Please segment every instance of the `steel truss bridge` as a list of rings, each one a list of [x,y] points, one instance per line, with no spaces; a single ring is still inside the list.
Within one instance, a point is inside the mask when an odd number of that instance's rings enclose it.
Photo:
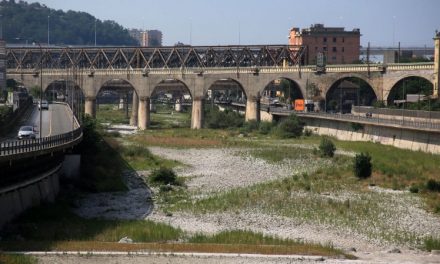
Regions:
[[[37,69],[41,67],[47,69],[62,69],[73,68],[96,69],[160,69],[189,68],[250,67],[292,66],[301,64],[305,48],[301,46],[277,45],[242,45],[238,46],[179,46],[154,48],[132,47],[47,47],[31,47],[7,48],[6,55],[6,68],[20,70],[29,69]]]

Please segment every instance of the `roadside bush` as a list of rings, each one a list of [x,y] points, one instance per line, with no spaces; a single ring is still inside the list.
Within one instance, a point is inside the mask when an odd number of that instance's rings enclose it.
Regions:
[[[334,151],[335,153],[336,148],[334,144],[329,138],[325,137],[324,136],[321,140],[319,147],[319,153],[321,157],[330,157],[330,158],[334,156]]]
[[[177,183],[177,177],[175,173],[172,169],[162,167],[158,169],[153,171],[150,177],[150,182],[154,184],[158,184],[165,185],[169,184],[172,185],[176,185]]]
[[[354,163],[353,168],[355,176],[359,178],[364,179],[370,177],[372,173],[372,169],[371,156],[367,153],[361,153],[356,155],[354,158]]]
[[[304,124],[294,113],[287,118],[281,121],[278,125],[275,132],[278,137],[282,138],[296,138],[301,136],[303,132]]]
[[[431,191],[432,192],[440,192],[440,181],[437,181],[433,179],[431,179],[427,181],[426,186],[427,190]]]

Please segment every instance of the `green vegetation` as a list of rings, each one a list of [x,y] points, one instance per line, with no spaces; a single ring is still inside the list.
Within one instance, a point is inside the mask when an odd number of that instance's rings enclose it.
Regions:
[[[281,120],[276,129],[275,132],[276,135],[281,138],[297,138],[301,136],[303,132],[304,124],[295,114],[291,114],[288,118]]]
[[[321,157],[327,157],[332,158],[336,149],[336,148],[333,142],[327,137],[323,137],[321,140],[319,147],[319,152]]]
[[[0,264],[36,264],[38,263],[36,259],[30,256],[26,256],[21,254],[0,254]]]
[[[172,185],[176,185],[177,183],[177,177],[175,173],[172,169],[162,167],[158,169],[153,171],[150,176],[150,182],[153,184]]]
[[[334,248],[330,245],[317,245],[273,237],[247,231],[227,231],[211,236],[198,235],[190,236],[179,229],[174,228],[168,225],[145,220],[118,220],[84,219],[77,216],[70,211],[70,207],[64,200],[52,205],[47,205],[32,209],[20,217],[12,227],[5,230],[1,237],[5,238],[0,243],[1,250],[95,250],[132,251],[149,249],[149,250],[173,252],[219,252],[275,254],[306,254],[332,256],[344,256],[348,258],[354,258]],[[9,255],[0,255],[0,261],[4,260],[7,263],[35,263],[31,258]],[[110,243],[119,241],[123,237],[130,237],[137,244],[128,244]],[[18,236],[24,238],[25,242],[13,240]],[[241,246],[236,243],[246,244],[252,246]],[[12,262],[16,260],[24,262]]]
[[[117,105],[106,104],[104,105],[99,105],[99,107],[96,114],[97,123],[123,124],[128,124],[130,119],[126,117],[125,110],[123,109],[117,109]],[[129,115],[131,115],[131,110],[129,110]]]
[[[230,230],[228,231],[223,231],[219,233],[212,235],[208,236],[203,234],[197,234],[190,238],[189,241],[191,243],[196,243],[203,244],[207,243],[212,244],[230,244],[239,246],[240,245],[279,245],[292,247],[298,249],[298,251],[305,251],[313,255],[313,251],[318,250],[318,252],[326,252],[327,254],[344,255],[343,251],[335,249],[332,245],[311,245],[307,243],[301,241],[297,241],[288,239],[281,239],[276,237],[270,236],[265,236],[264,234],[241,230]],[[351,257],[347,255],[345,256],[351,258]],[[304,248],[300,250],[300,248]]]
[[[207,128],[218,129],[233,128],[237,128],[243,126],[244,122],[244,116],[234,111],[227,109],[223,110],[225,111],[220,111],[216,105],[215,107],[206,107],[205,114],[205,125]]]
[[[437,181],[433,179],[429,179],[426,184],[426,188],[428,191],[435,192],[440,192],[440,181]]]
[[[353,167],[353,169],[355,176],[361,179],[369,178],[371,176],[372,172],[371,156],[367,153],[361,153],[356,155],[354,158]]]
[[[440,250],[440,239],[436,239],[432,237],[429,237],[424,240],[424,246],[425,250],[429,251],[434,250]]]
[[[4,240],[11,241],[17,236],[21,236],[28,241],[53,241],[54,243],[58,241],[89,241],[116,242],[125,237],[129,237],[136,242],[158,242],[175,241],[181,237],[183,233],[182,230],[174,228],[168,225],[145,220],[114,220],[92,219],[85,219],[78,216],[71,212],[68,198],[51,205],[44,205],[40,207],[31,209],[19,218],[14,225],[9,228],[4,230]]]
[[[113,21],[101,21],[86,12],[66,11],[52,9],[38,3],[28,3],[24,1],[10,1],[4,0],[0,2],[3,19],[8,22],[3,24],[3,34],[4,40],[10,43],[32,44],[33,40],[42,43],[47,43],[47,19],[50,14],[50,44],[89,45],[94,45],[94,30],[96,21],[98,45],[126,45],[133,46],[138,44],[122,26]]]

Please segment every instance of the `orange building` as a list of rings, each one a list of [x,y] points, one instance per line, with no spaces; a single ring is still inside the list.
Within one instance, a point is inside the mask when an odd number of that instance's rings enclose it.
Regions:
[[[289,45],[302,45],[306,47],[305,62],[307,64],[316,64],[317,60],[317,54],[321,53],[325,55],[327,65],[328,64],[350,64],[359,61],[360,51],[360,31],[357,27],[351,31],[347,31],[342,27],[326,27],[322,24],[316,24],[308,28],[300,30],[299,28],[291,28],[289,36]]]

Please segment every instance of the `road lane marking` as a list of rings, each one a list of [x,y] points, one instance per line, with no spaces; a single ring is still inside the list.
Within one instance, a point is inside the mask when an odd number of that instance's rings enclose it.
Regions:
[[[50,107],[49,112],[49,132],[48,137],[50,137],[52,133],[52,113],[53,107],[54,106]]]

